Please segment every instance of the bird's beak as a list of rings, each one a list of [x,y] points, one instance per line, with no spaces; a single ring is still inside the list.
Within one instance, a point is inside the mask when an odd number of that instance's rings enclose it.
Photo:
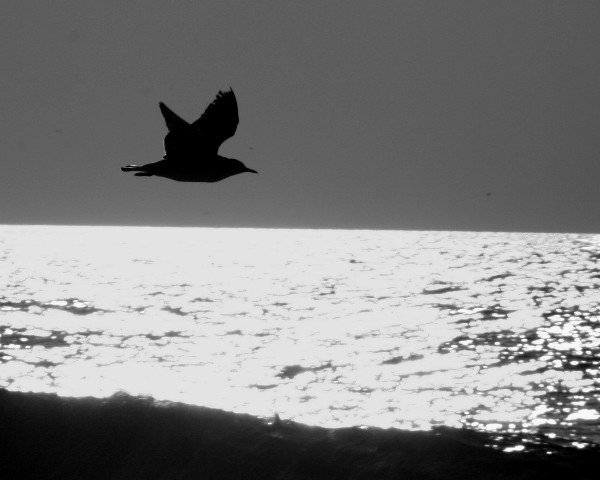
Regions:
[[[258,172],[252,169],[248,168],[247,167],[246,172],[248,172],[258,174]]]

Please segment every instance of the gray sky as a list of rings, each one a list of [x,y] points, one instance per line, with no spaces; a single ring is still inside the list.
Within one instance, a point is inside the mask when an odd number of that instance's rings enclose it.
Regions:
[[[600,25],[599,1],[330,1],[326,2],[130,1],[15,1],[0,2],[0,116],[1,128],[0,223],[439,229],[600,232]],[[242,174],[215,184],[185,184],[159,178],[138,178],[122,173],[119,166],[160,160],[166,128],[158,108],[159,99],[188,121],[197,118],[219,90],[232,86],[239,102],[240,120],[236,136],[224,143],[220,154],[240,159],[260,175]]]

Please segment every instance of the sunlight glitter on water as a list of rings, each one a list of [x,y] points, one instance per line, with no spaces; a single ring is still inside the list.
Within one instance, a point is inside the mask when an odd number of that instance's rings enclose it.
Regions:
[[[589,235],[502,234],[498,233],[116,228],[94,227],[3,227],[0,278],[6,286],[0,297],[0,385],[15,390],[51,391],[66,395],[108,396],[118,390],[265,416],[273,415],[326,426],[358,425],[426,429],[435,425],[466,426],[492,432],[540,432],[566,439],[593,441],[600,414],[599,385],[600,309],[596,298],[600,275],[600,237]]]

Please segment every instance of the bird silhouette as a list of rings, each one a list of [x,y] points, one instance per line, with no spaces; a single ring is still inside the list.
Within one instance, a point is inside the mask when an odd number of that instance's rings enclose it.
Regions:
[[[215,99],[205,110],[201,117],[191,124],[181,118],[162,102],[158,103],[168,130],[164,140],[165,153],[162,160],[142,165],[130,165],[120,168],[125,172],[134,171],[136,176],[157,176],[183,182],[216,182],[237,174],[246,172],[259,173],[247,167],[240,160],[218,156],[218,150],[223,142],[234,135],[239,121],[237,102],[232,88],[227,91],[219,91]]]

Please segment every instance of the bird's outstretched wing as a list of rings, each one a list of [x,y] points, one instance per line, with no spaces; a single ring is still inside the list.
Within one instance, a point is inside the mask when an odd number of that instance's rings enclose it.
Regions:
[[[168,130],[171,131],[184,128],[189,127],[190,124],[184,120],[175,113],[167,106],[163,102],[159,102],[159,106],[162,114],[165,120]]]
[[[225,92],[219,91],[215,99],[206,109],[200,118],[193,122],[191,125],[198,133],[202,139],[204,151],[209,154],[216,154],[221,144],[227,139],[234,135],[239,122],[237,102],[233,91],[231,88]]]
[[[164,103],[160,102],[159,104],[161,112],[164,118],[169,131],[163,140],[165,152],[164,158],[170,160],[186,160],[193,156],[199,149],[200,141],[194,133],[193,129],[189,123],[181,118],[168,107]]]
[[[215,99],[206,109],[200,118],[191,124],[181,118],[161,101],[159,105],[169,131],[164,139],[165,159],[176,161],[196,161],[216,155],[221,144],[227,139],[234,135],[239,121],[238,115],[237,102],[232,89],[225,92],[219,91]]]

